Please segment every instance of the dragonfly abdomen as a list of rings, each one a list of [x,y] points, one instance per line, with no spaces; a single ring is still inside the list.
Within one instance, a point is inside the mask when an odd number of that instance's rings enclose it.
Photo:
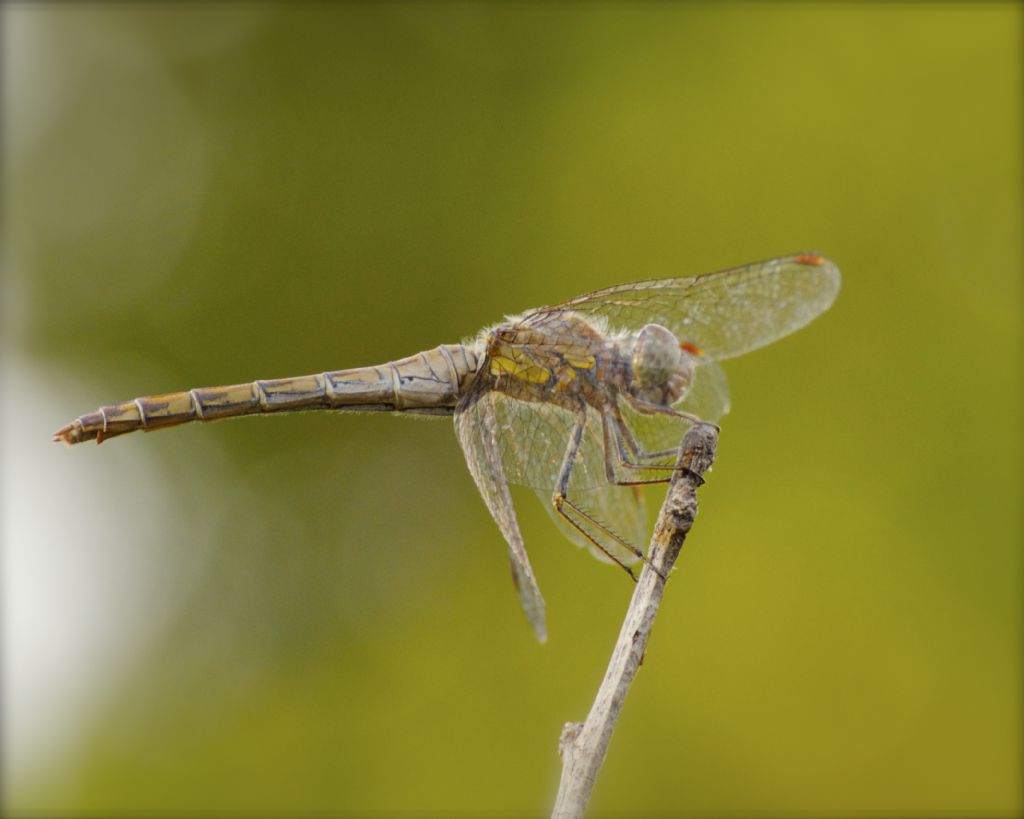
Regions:
[[[476,371],[480,359],[474,350],[460,345],[445,345],[380,366],[357,368],[282,379],[260,380],[243,384],[192,389],[187,391],[137,398],[131,401],[101,407],[96,411],[79,417],[56,432],[53,440],[73,444],[91,440],[98,442],[137,430],[152,430],[197,421],[208,421],[254,414],[306,410],[399,411],[432,414],[450,414]]]

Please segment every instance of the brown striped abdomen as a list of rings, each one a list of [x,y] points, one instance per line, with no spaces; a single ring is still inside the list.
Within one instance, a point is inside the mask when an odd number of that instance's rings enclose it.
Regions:
[[[143,397],[119,404],[109,405],[75,419],[54,434],[54,440],[73,444],[95,439],[99,443],[106,439],[137,430],[151,430],[196,421],[205,421],[261,413],[307,410],[399,411],[449,415],[477,371],[479,356],[472,348],[459,345],[445,345],[380,366],[351,369],[283,379],[256,381],[244,384],[193,389],[188,391]]]

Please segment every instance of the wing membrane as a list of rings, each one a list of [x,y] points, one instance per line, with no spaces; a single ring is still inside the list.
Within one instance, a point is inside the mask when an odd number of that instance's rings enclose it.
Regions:
[[[840,281],[838,268],[829,260],[816,254],[806,253],[774,259],[701,276],[643,281],[606,288],[539,311],[569,310],[605,320],[613,331],[637,332],[648,323],[662,324],[681,339],[697,344],[710,358],[725,359],[759,348],[804,326],[829,307],[838,293]]]
[[[456,414],[456,423],[466,456],[481,462],[470,470],[485,475],[495,472],[497,462],[503,472],[486,492],[481,488],[494,517],[509,542],[522,543],[506,485],[515,484],[533,488],[544,507],[565,537],[578,546],[585,547],[600,560],[609,559],[553,509],[552,497],[577,415],[555,404],[519,400],[495,391],[486,391],[471,412]],[[600,415],[589,407],[586,425],[567,490],[568,498],[602,525],[638,549],[644,549],[650,531],[643,496],[634,487],[611,484],[607,478],[604,441]],[[700,359],[690,391],[679,407],[708,421],[715,422],[730,408],[726,375],[713,360]],[[671,454],[657,460],[658,464],[674,464],[676,450],[690,422],[664,415],[642,415],[623,408],[625,420],[645,451],[672,450]],[[627,565],[637,558],[606,532],[582,520],[578,522],[610,553]],[[626,471],[616,468],[617,475],[639,479],[666,478],[665,471],[645,470]],[[480,428],[480,432],[469,435],[470,427]],[[497,514],[488,495],[496,500]]]
[[[457,408],[454,421],[457,435],[469,469],[486,504],[508,545],[512,575],[522,606],[538,640],[543,643],[546,639],[545,605],[526,552],[518,525],[502,463],[499,441],[509,435],[502,436],[494,410],[495,392],[473,393]]]
[[[516,432],[504,436],[500,446],[506,477],[510,483],[531,487],[562,533],[575,545],[587,548],[598,560],[609,561],[606,555],[554,510],[552,499],[573,427],[578,416],[556,405],[522,401],[497,393],[493,399],[498,428]],[[636,556],[616,541],[608,530],[640,550],[646,545],[648,523],[642,495],[632,488],[610,484],[607,478],[603,433],[599,414],[592,408],[587,408],[587,419],[566,492],[570,501],[601,524],[596,525],[583,519],[576,520],[605,549],[626,565],[635,562]]]

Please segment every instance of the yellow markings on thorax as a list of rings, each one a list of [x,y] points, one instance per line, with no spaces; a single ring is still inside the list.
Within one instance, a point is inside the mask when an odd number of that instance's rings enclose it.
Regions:
[[[593,369],[596,365],[596,357],[593,355],[586,355],[581,357],[570,354],[566,354],[562,356],[566,362],[576,369]]]
[[[546,368],[538,365],[525,355],[518,355],[514,357],[502,355],[496,355],[491,358],[491,374],[498,376],[505,375],[531,383],[542,384],[550,380],[551,372]]]
[[[577,378],[577,370],[593,370],[597,365],[596,356],[578,351],[555,352],[552,348],[539,347],[531,351],[528,346],[517,346],[504,344],[491,352],[490,363],[490,374],[501,377],[506,376],[533,384],[546,384],[556,377],[558,386],[564,387]]]

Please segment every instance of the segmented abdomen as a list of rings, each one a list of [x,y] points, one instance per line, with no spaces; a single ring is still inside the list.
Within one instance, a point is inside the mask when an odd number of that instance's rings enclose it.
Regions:
[[[477,371],[479,359],[474,349],[459,345],[445,345],[380,366],[359,368],[274,380],[261,380],[243,384],[203,388],[140,398],[103,407],[76,419],[55,432],[54,440],[73,444],[94,439],[98,442],[136,430],[152,430],[195,421],[207,421],[260,413],[307,410],[396,411],[449,415]]]

